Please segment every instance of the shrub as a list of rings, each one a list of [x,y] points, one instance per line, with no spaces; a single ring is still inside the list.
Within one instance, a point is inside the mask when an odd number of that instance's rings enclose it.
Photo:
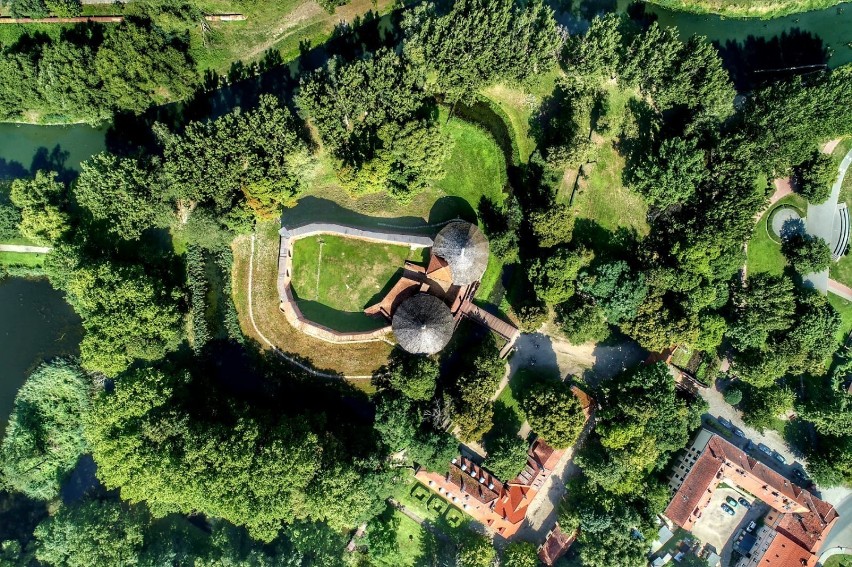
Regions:
[[[813,204],[821,204],[829,198],[832,186],[838,174],[838,167],[830,155],[815,151],[810,158],[798,166],[795,170],[799,184],[799,192]]]
[[[731,387],[726,390],[724,397],[724,401],[730,405],[734,406],[740,403],[743,397],[742,391],[735,387]]]
[[[828,268],[832,259],[832,254],[828,245],[822,238],[805,235],[796,235],[786,240],[782,247],[782,251],[795,270],[802,275],[821,271]]]

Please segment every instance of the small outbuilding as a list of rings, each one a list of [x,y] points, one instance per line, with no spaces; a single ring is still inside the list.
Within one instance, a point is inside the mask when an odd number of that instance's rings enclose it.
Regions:
[[[448,306],[436,296],[420,292],[403,301],[393,314],[392,323],[392,329],[399,345],[408,352],[419,354],[434,354],[442,350],[451,339],[455,326],[454,318]]]

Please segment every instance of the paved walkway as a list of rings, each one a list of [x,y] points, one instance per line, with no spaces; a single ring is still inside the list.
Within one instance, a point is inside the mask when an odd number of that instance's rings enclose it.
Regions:
[[[0,244],[0,252],[34,253],[41,254],[46,254],[51,251],[51,247],[47,247],[23,245]]]
[[[848,301],[852,301],[852,288],[849,287],[835,280],[829,279],[827,291],[844,299]]]
[[[833,186],[830,197],[823,203],[818,205],[808,203],[807,217],[805,223],[807,232],[810,236],[822,238],[828,245],[832,246],[832,236],[838,202],[842,184],[848,169],[852,161],[852,150],[850,150],[843,159],[839,167],[838,177]],[[829,282],[829,269],[820,272],[806,275],[804,279],[806,284],[824,293],[828,292]]]
[[[310,236],[320,234],[333,234],[341,236],[377,242],[389,244],[409,246],[417,248],[424,248],[433,246],[433,239],[428,237],[402,233],[385,232],[372,230],[365,230],[338,224],[326,223],[312,223],[294,228],[284,227],[279,231],[280,235],[293,241]]]

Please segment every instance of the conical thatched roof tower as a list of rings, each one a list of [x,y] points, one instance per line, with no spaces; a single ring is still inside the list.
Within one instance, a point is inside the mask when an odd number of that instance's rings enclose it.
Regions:
[[[408,352],[419,354],[435,354],[444,348],[451,338],[454,328],[454,322],[450,310],[442,300],[435,296],[424,293],[419,293],[404,301],[395,311],[392,321],[392,329],[400,346]]]
[[[489,255],[489,246],[487,240],[477,226],[464,221],[459,220],[448,223],[436,236],[432,250],[432,254],[444,259],[450,267],[453,283],[462,286],[471,284],[481,279],[487,266]]]

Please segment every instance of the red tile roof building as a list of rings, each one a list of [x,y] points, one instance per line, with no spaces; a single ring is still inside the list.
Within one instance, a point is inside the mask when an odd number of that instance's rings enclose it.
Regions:
[[[772,509],[765,522],[775,535],[770,534],[759,563],[745,562],[742,566],[758,565],[762,567],[777,566],[810,565],[808,558],[816,554],[839,516],[833,506],[815,497],[808,491],[796,485],[774,470],[750,457],[740,449],[715,434],[703,430],[677,466],[669,485],[676,492],[664,513],[672,522],[690,531],[709,503],[716,488],[723,481],[736,485],[763,501]],[[805,557],[805,562],[783,563],[793,556]]]
[[[560,528],[558,522],[553,529],[548,533],[545,542],[538,548],[538,557],[545,565],[550,566],[554,565],[556,561],[565,554],[576,539],[577,533],[576,531],[570,535],[566,535]]]

